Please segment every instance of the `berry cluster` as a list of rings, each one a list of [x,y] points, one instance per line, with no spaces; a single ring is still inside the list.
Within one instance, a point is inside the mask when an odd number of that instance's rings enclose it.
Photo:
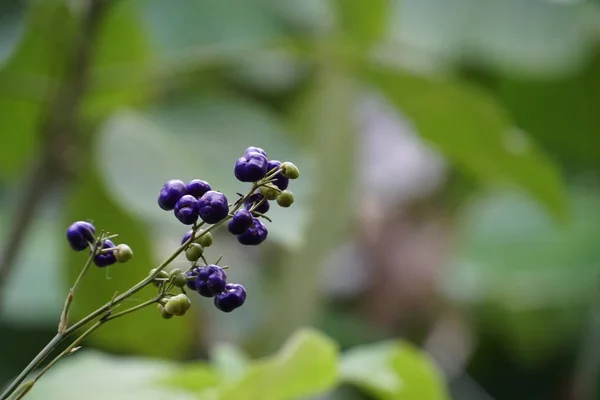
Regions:
[[[203,230],[199,227],[205,224],[217,225],[228,221],[227,229],[241,244],[255,246],[265,241],[269,231],[261,219],[271,220],[265,215],[270,209],[270,201],[276,200],[281,207],[290,207],[294,200],[292,192],[288,190],[289,180],[299,178],[299,169],[293,163],[267,159],[266,151],[257,147],[248,147],[234,165],[234,174],[238,181],[252,183],[252,188],[246,196],[241,195],[235,203],[229,204],[225,195],[212,189],[211,185],[204,180],[196,179],[186,183],[177,179],[168,180],[159,192],[158,203],[163,210],[173,210],[176,218],[183,224],[194,226],[182,238],[181,243],[185,248],[185,256],[192,264],[186,275],[188,289],[198,292],[201,296],[213,298],[215,306],[221,311],[230,312],[244,304],[246,297],[246,289],[241,285],[227,282],[226,271],[215,263],[210,265],[204,256],[204,250],[212,244],[210,229]],[[164,276],[155,278],[163,280],[174,279],[164,272]],[[165,306],[160,312],[164,317],[169,313]],[[204,265],[197,265],[201,259]]]
[[[96,236],[96,230],[93,224],[85,221],[77,221],[70,225],[67,230],[67,240],[73,250],[80,251],[90,247],[92,252],[96,252],[93,260],[94,264],[99,267],[105,267],[116,263],[117,262],[123,263],[128,261],[133,257],[133,253],[130,247],[124,243],[117,246],[108,238],[102,234],[98,239]]]
[[[204,256],[205,248],[210,247],[213,240],[211,230],[227,222],[227,229],[243,245],[256,246],[265,241],[269,232],[262,220],[271,221],[266,215],[270,209],[270,201],[276,201],[280,207],[290,207],[294,201],[293,193],[288,190],[289,181],[299,177],[299,169],[293,163],[269,160],[265,151],[256,147],[248,147],[234,165],[234,175],[239,181],[253,184],[246,195],[239,194],[240,198],[233,203],[229,203],[225,195],[213,189],[208,182],[198,179],[185,183],[178,179],[168,180],[161,189],[158,198],[158,206],[164,210],[172,211],[179,222],[192,227],[181,239],[182,246],[174,256],[183,251],[191,264],[188,270],[173,269],[168,273],[163,270],[165,265],[151,271],[148,277],[142,284],[153,284],[160,290],[154,301],[158,303],[159,312],[166,319],[185,314],[191,303],[185,292],[186,288],[204,297],[213,298],[216,308],[228,313],[242,306],[246,299],[246,290],[242,285],[227,282],[226,267],[218,266],[220,259],[210,264]],[[89,222],[77,221],[67,228],[67,239],[73,250],[80,251],[90,248],[92,260],[97,267],[105,267],[118,262],[127,262],[134,254],[126,244],[115,245],[112,240],[117,235],[96,234],[96,228]],[[182,293],[175,294],[170,291],[178,288]]]

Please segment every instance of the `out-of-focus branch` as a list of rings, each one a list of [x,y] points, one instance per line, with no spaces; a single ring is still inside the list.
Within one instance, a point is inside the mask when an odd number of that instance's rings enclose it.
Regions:
[[[70,161],[65,155],[75,154],[80,140],[78,114],[80,104],[87,91],[91,60],[94,50],[94,45],[100,23],[108,5],[107,0],[89,0],[82,12],[79,33],[73,37],[72,53],[64,56],[71,57],[64,74],[65,80],[49,103],[45,113],[45,117],[40,126],[41,147],[23,181],[15,203],[14,217],[0,259],[0,299],[5,284],[12,271],[16,259],[31,225],[47,195],[60,180],[66,176],[67,166]],[[58,26],[64,21],[55,21],[53,25]]]

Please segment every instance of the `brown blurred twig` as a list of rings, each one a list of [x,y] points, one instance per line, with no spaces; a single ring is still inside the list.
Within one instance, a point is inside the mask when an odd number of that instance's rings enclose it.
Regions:
[[[46,110],[46,115],[40,126],[41,147],[24,179],[16,200],[14,216],[0,260],[0,297],[7,280],[11,273],[25,237],[41,205],[52,188],[66,175],[67,165],[65,150],[76,146],[78,139],[78,113],[81,102],[87,92],[91,60],[98,28],[108,4],[107,0],[91,0],[82,11],[79,34],[73,37],[72,53],[64,56],[71,57],[65,69],[65,79],[50,101]],[[63,21],[55,21],[55,26],[60,25]]]

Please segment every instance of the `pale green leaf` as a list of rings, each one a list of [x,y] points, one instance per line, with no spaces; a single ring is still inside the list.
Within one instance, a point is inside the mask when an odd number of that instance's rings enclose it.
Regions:
[[[319,394],[331,389],[337,384],[338,374],[337,368],[338,358],[338,351],[337,346],[331,339],[316,331],[305,329],[299,331],[287,341],[283,348],[274,356],[257,362],[250,367],[240,381],[222,389],[218,398],[222,400],[237,399],[284,400]]]
[[[157,384],[163,376],[171,373],[176,369],[176,365],[169,362],[155,361],[148,359],[129,358],[109,356],[99,352],[80,350],[80,352],[66,358],[60,362],[38,381],[26,397],[27,400],[64,400],[71,399],[104,400],[108,399],[117,400],[141,399],[148,400],[192,400],[196,398],[185,391],[169,387],[162,387]]]
[[[343,381],[357,386],[381,399],[388,400],[448,400],[449,396],[442,376],[428,356],[413,346],[404,341],[390,341],[364,345],[350,350],[343,354],[340,370],[341,377]]]

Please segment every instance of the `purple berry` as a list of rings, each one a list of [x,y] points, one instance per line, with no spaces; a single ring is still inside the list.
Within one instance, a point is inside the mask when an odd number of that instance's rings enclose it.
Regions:
[[[175,205],[174,210],[175,217],[181,222],[186,225],[191,225],[195,223],[198,219],[198,214],[196,209],[196,205],[197,201],[195,197],[191,195],[183,195],[180,199]]]
[[[254,217],[253,224],[246,232],[242,234],[237,236],[238,242],[244,245],[258,245],[265,241],[268,235],[268,231],[265,225],[258,219]]]
[[[186,186],[187,192],[191,195],[198,199],[204,195],[204,194],[212,189],[209,183],[205,181],[197,179],[193,179]]]
[[[257,153],[261,154],[266,157],[267,157],[267,155],[265,151],[262,148],[251,146],[247,148],[244,153],[245,155],[246,156],[252,153]]]
[[[197,267],[195,268],[194,268],[186,274],[188,278],[191,277],[197,277],[198,275],[198,270],[201,268]],[[188,280],[186,286],[191,290],[195,291],[197,290],[195,282],[195,278],[194,280]]]
[[[211,224],[217,223],[227,217],[229,210],[227,198],[222,193],[212,190],[207,192],[197,201],[196,206],[197,211],[201,219],[205,222]]]
[[[277,186],[280,190],[284,190],[288,188],[289,183],[289,179],[284,176],[280,171],[273,179],[273,184]],[[267,171],[268,172],[269,172],[276,168],[280,168],[281,162],[277,160],[272,160],[268,162]]]
[[[215,306],[220,310],[227,313],[231,312],[235,309],[241,307],[244,303],[246,299],[246,292],[245,288],[241,285],[237,284],[227,284],[223,293],[217,294],[214,300]]]
[[[268,161],[266,156],[261,153],[255,152],[245,153],[245,156],[238,159],[235,164],[234,169],[234,174],[236,178],[242,182],[254,182],[263,178],[266,174]]]
[[[238,235],[242,234],[247,231],[248,228],[253,225],[253,216],[248,210],[242,209],[235,212],[231,220],[228,225],[228,229],[231,234]]]
[[[205,297],[212,297],[224,291],[226,286],[226,275],[224,270],[216,265],[209,265],[207,266],[198,268],[198,274],[195,283],[196,291],[201,295]]]
[[[106,253],[98,254],[94,257],[94,264],[99,267],[105,267],[113,264],[117,262],[114,252],[111,251]],[[104,241],[103,248],[104,249],[114,248],[115,246],[112,241],[108,239]]]
[[[68,227],[66,235],[69,243],[72,249],[76,251],[81,251],[88,247],[88,243],[93,243],[95,240],[95,227],[91,223],[84,221],[77,221],[72,224]]]
[[[179,200],[182,197],[187,194],[186,186],[184,182],[180,180],[174,179],[166,182],[160,192],[158,199],[158,203],[161,208],[168,211],[174,209],[175,205]]]
[[[264,214],[268,212],[270,208],[269,203],[260,192],[256,192],[251,194],[244,203],[244,207],[248,210],[252,209],[256,205],[260,203],[261,204],[252,211],[257,213]]]

